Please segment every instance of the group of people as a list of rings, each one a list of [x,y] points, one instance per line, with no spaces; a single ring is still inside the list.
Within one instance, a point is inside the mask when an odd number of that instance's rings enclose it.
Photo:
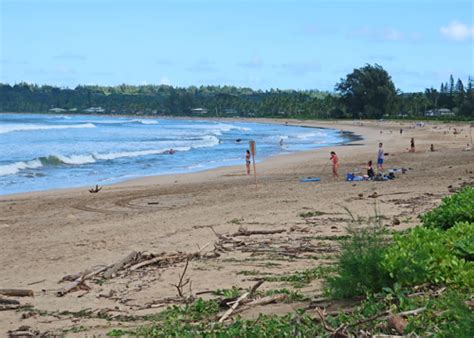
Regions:
[[[332,164],[332,171],[333,179],[337,180],[339,177],[338,168],[339,170],[339,159],[337,155],[334,151],[331,151],[329,160]],[[383,143],[380,141],[377,153],[377,171],[382,174],[384,170],[383,166],[385,153],[383,147]],[[367,164],[367,177],[372,180],[375,176],[375,173],[372,160],[369,160]],[[247,175],[250,175],[251,155],[249,150],[246,151],[246,163]],[[414,153],[415,151],[415,141],[413,137],[410,140],[410,147],[407,151]],[[464,151],[471,151],[471,147],[468,143]],[[435,151],[434,145],[432,143],[430,146],[430,151]],[[400,130],[400,134],[404,133],[402,127]],[[283,142],[283,139],[280,140],[280,146]]]
[[[338,169],[339,167],[339,161],[338,157],[334,151],[330,151],[330,160],[332,163],[332,167],[333,179],[337,180],[339,177]],[[384,158],[385,154],[383,148],[383,143],[379,143],[379,146],[377,154],[377,168],[379,172],[383,172],[383,168]],[[367,175],[369,179],[371,179],[376,176],[373,168],[373,164],[372,160],[369,160],[367,164]]]

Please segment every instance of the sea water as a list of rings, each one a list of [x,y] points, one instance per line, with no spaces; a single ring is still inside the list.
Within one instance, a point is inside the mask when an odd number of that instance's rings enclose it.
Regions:
[[[0,194],[5,194],[62,188],[103,185],[144,176],[193,172],[222,166],[241,165],[244,172],[245,154],[250,139],[257,142],[257,162],[270,156],[341,144],[349,140],[337,130],[234,121],[213,121],[161,118],[143,118],[71,115],[19,114],[0,114]]]

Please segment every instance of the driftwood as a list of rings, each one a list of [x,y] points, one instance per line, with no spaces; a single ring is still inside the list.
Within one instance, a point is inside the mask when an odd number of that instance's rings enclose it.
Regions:
[[[188,254],[184,253],[180,253],[164,255],[161,255],[148,260],[143,261],[132,266],[128,268],[128,271],[134,271],[143,267],[150,265],[157,264],[163,267],[193,259],[201,257],[201,252],[211,244],[211,242],[207,243],[201,248],[196,252]]]
[[[28,337],[40,337],[40,332],[36,330],[33,330],[31,327],[27,326],[22,326],[17,329],[8,331],[8,337],[12,338],[15,337],[19,337],[23,338]]]
[[[285,300],[288,296],[285,294],[275,294],[275,295],[263,297],[259,299],[254,300],[245,304],[247,307],[271,304]]]
[[[233,304],[231,308],[229,308],[219,320],[219,324],[225,321],[228,317],[230,317],[240,304],[244,302],[247,298],[251,298],[258,288],[258,287],[262,285],[264,281],[263,280],[259,280],[256,284],[253,285],[250,291],[245,293],[238,298]]]
[[[0,296],[0,304],[3,305],[17,305],[21,303],[18,300],[6,298],[1,298]]]
[[[17,297],[34,297],[34,293],[33,290],[25,289],[0,289],[0,295],[10,296]]]
[[[166,265],[170,265],[176,263],[182,262],[182,261],[186,260],[187,257],[191,258],[193,255],[179,254],[169,254],[171,255],[160,256],[141,262],[131,266],[128,270],[130,271],[134,271],[140,268],[150,265],[160,263],[160,265],[162,265],[166,263]]]
[[[103,276],[105,279],[109,279],[116,273],[121,270],[124,266],[133,261],[137,258],[138,254],[136,251],[132,251],[131,253],[122,259],[111,266],[104,272]]]
[[[243,236],[260,235],[264,235],[281,233],[286,232],[286,229],[268,230],[253,230],[253,231],[245,229],[246,228],[239,228],[239,230],[235,233],[230,236],[236,237],[234,236]]]
[[[225,321],[234,311],[240,304],[243,301],[250,295],[250,292],[246,292],[237,299],[233,304],[231,308],[229,308],[219,320],[219,323],[221,323]]]
[[[101,189],[102,191],[102,187],[100,187],[97,185],[96,184],[95,188],[89,189],[89,192],[92,193],[98,193]]]
[[[21,307],[21,304],[0,304],[0,311],[15,310]]]
[[[56,294],[59,297],[63,296],[68,293],[77,288],[81,285],[83,285],[84,281],[93,277],[97,275],[102,272],[108,268],[108,266],[106,266],[91,272],[86,274],[86,273],[82,275],[75,280],[58,291]]]
[[[179,297],[184,298],[183,289],[186,285],[190,283],[190,279],[189,278],[185,281],[183,283],[183,279],[186,273],[188,267],[189,261],[189,257],[186,261],[186,263],[183,271],[180,277],[178,284],[173,284],[173,286],[175,286],[178,292]]]

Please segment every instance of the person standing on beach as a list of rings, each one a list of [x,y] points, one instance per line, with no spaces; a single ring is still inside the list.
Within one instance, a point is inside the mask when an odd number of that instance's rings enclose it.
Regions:
[[[410,152],[413,152],[414,154],[415,150],[415,143],[414,138],[411,138],[410,145]]]
[[[383,143],[379,143],[379,145],[377,157],[377,168],[379,172],[383,172],[384,153],[383,147]]]
[[[330,154],[331,155],[330,160],[332,161],[333,179],[337,179],[336,180],[339,178],[338,171],[339,164],[337,155],[336,154],[333,150]]]
[[[247,150],[246,153],[246,158],[245,156],[246,164],[247,175],[250,175],[250,169],[251,159],[251,155],[249,150]]]

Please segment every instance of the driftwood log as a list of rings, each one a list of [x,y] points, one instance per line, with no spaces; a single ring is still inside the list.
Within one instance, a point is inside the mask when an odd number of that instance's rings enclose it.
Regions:
[[[0,289],[0,295],[10,296],[17,297],[34,297],[34,293],[33,290],[25,289]]]
[[[264,281],[263,280],[259,280],[251,289],[250,291],[245,293],[238,298],[234,303],[233,301],[232,307],[227,310],[224,314],[219,320],[219,324],[223,322],[232,315],[232,314],[237,308],[240,304],[244,302],[247,298],[251,298],[258,288],[262,285]]]
[[[87,274],[84,274],[79,277],[75,280],[58,291],[56,294],[59,297],[63,296],[73,290],[79,287],[84,281],[93,277],[97,275],[102,272],[108,268],[108,266],[104,266],[106,267],[101,267],[101,268]]]
[[[131,253],[122,259],[111,266],[104,272],[103,277],[106,279],[110,279],[113,275],[119,271],[126,265],[131,262],[132,262],[137,258],[138,254],[136,251],[132,251]]]
[[[245,229],[246,228],[239,228],[239,230],[235,233],[231,235],[232,237],[239,236],[243,236],[260,235],[264,235],[282,233],[287,231],[285,229],[269,230],[253,230],[253,231]]]

